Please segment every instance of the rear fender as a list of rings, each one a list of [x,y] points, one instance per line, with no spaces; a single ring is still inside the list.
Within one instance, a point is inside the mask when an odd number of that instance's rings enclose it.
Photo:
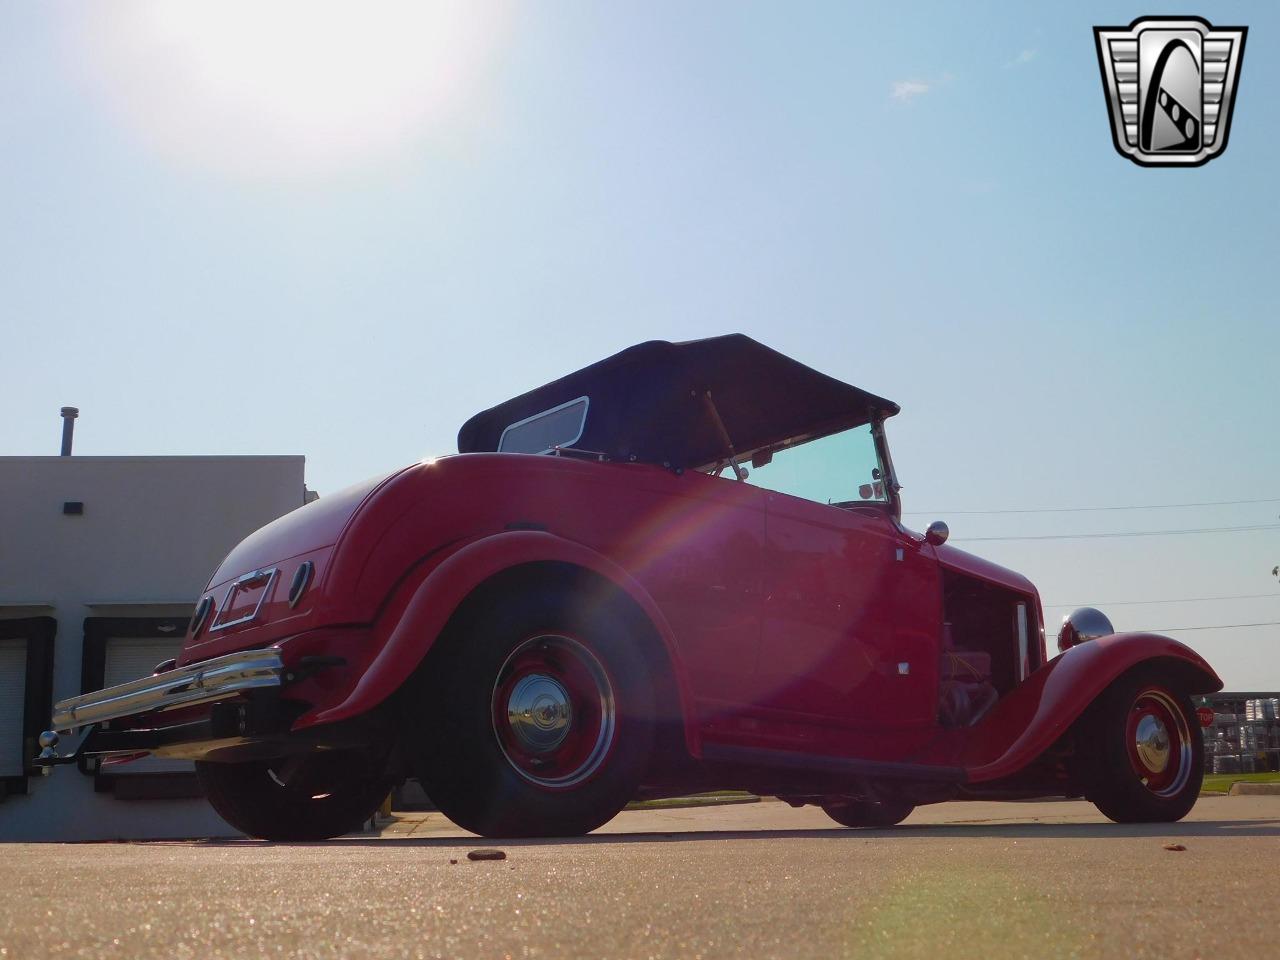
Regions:
[[[646,618],[665,649],[674,677],[687,747],[694,757],[700,756],[700,741],[688,681],[670,626],[649,593],[619,565],[587,547],[542,531],[511,531],[471,541],[433,566],[409,596],[402,612],[386,630],[377,630],[381,648],[345,700],[333,706],[321,707],[299,718],[294,729],[348,719],[369,711],[389,698],[419,665],[459,606],[480,586],[499,573],[525,564],[548,563],[566,564],[596,574],[628,597]]]
[[[1222,689],[1222,682],[1203,658],[1181,642],[1160,635],[1144,633],[1115,634],[1079,644],[1049,662],[1008,695],[971,731],[964,757],[969,783],[997,780],[1015,773],[1036,759],[1057,740],[1112,682],[1144,662],[1180,673],[1188,693],[1211,693]]]

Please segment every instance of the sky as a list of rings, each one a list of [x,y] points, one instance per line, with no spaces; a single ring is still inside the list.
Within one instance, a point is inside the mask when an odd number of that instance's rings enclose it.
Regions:
[[[1200,169],[1141,169],[1113,149],[1091,29],[1169,10],[1116,4],[388,3],[1,3],[0,7],[0,305],[4,367],[0,455],[57,453],[60,405],[78,405],[77,454],[305,454],[308,484],[322,494],[422,457],[454,451],[458,426],[474,412],[639,341],[741,333],[903,405],[887,427],[911,525],[946,519],[955,544],[1025,573],[1040,587],[1051,637],[1070,604],[1099,605],[1120,629],[1162,629],[1201,650],[1232,689],[1280,689],[1280,626],[1218,628],[1280,620],[1280,530],[1068,540],[986,539],[1270,525],[1280,517],[1275,291],[1280,123],[1280,7],[1203,1],[1192,11],[1216,24],[1250,27],[1228,151]],[[1135,506],[1145,509],[985,514],[974,511]],[[1268,499],[1272,502],[1154,509],[1155,505]]]

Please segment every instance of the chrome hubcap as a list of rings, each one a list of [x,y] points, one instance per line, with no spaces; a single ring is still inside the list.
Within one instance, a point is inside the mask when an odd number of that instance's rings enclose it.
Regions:
[[[1162,773],[1168,765],[1170,757],[1170,738],[1165,725],[1155,716],[1149,714],[1142,717],[1137,726],[1135,742],[1136,751],[1143,765],[1153,773]]]
[[[568,734],[572,721],[572,706],[568,692],[562,684],[552,677],[542,674],[529,674],[520,679],[511,691],[507,706],[507,718],[516,740],[531,753],[551,752],[562,743]]]
[[[612,749],[617,723],[617,710],[611,681],[602,663],[587,646],[573,638],[557,634],[542,634],[528,639],[516,646],[499,670],[491,699],[494,732],[500,749],[517,774],[540,787],[556,790],[573,787],[595,774]]]
[[[1192,736],[1199,736],[1199,731],[1191,731],[1185,710],[1177,697],[1162,687],[1150,687],[1138,694],[1129,713],[1125,735],[1129,759],[1136,777],[1150,792],[1159,797],[1175,797],[1185,789],[1192,775],[1193,757]]]

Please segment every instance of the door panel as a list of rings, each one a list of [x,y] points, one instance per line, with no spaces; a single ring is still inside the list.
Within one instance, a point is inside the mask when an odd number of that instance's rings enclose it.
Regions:
[[[735,712],[755,701],[754,674],[760,631],[760,611],[763,598],[764,492],[745,483],[692,473],[679,477],[660,475],[643,484],[619,485],[610,491],[607,516],[597,517],[582,537],[630,571],[660,606],[676,638],[680,655],[703,719]]]
[[[900,533],[898,539],[902,560],[895,560],[892,582],[894,617],[894,654],[898,661],[909,663],[909,679],[901,682],[905,694],[896,706],[901,723],[933,725],[936,720],[940,660],[942,648],[943,612],[942,577],[935,549],[923,541]]]
[[[908,563],[904,536],[885,513],[837,508],[775,493],[768,495],[766,521],[766,602],[757,672],[764,695],[763,704],[819,725],[837,725],[871,730],[926,726],[932,722],[932,699],[936,686],[936,640],[930,638],[929,622],[936,619],[936,610],[916,592],[929,587],[927,570],[917,566],[918,554]]]

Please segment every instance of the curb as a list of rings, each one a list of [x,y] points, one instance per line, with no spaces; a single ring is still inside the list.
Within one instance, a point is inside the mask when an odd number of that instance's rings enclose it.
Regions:
[[[721,797],[673,798],[669,800],[639,801],[629,803],[624,810],[651,811],[711,806],[747,804],[761,802],[762,798],[755,796],[746,797],[736,796],[725,796]]]
[[[1256,782],[1240,781],[1232,784],[1229,792],[1230,796],[1249,795],[1269,795],[1280,796],[1280,783],[1272,782]]]

